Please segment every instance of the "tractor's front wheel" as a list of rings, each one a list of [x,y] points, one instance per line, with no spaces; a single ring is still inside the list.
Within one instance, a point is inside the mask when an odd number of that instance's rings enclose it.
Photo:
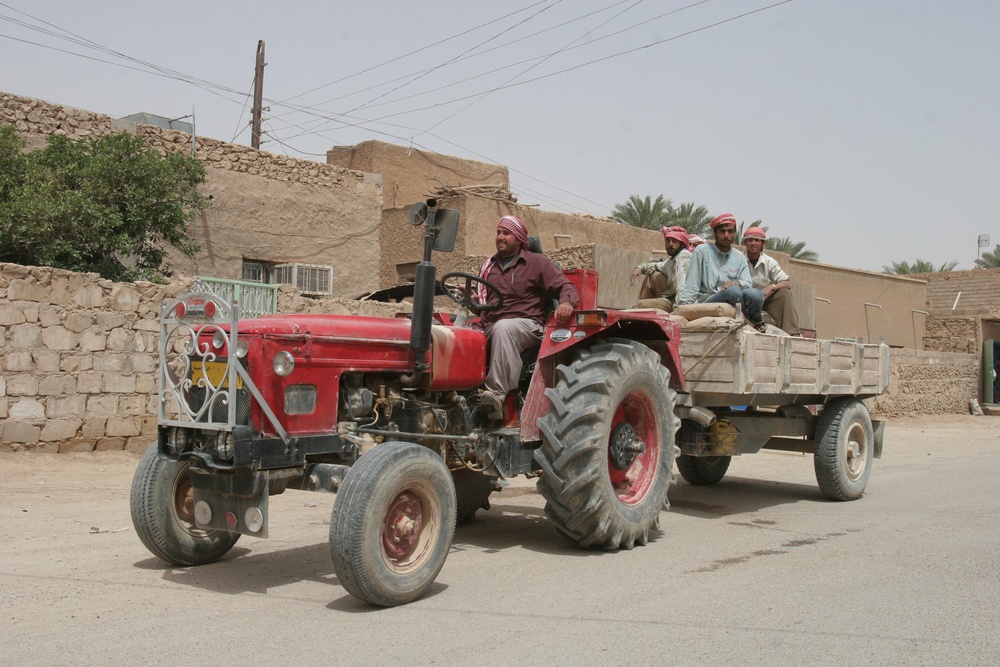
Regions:
[[[162,560],[175,565],[186,566],[207,564],[216,561],[231,549],[240,537],[239,533],[198,528],[195,523],[193,494],[189,473],[189,462],[171,461],[159,458],[156,444],[149,447],[140,461],[134,474],[130,496],[130,507],[132,519],[137,535],[150,552]]]
[[[379,445],[360,457],[348,473],[336,498],[330,519],[329,544],[336,573],[341,584],[355,597],[375,605],[389,607],[408,603],[421,597],[431,585],[443,566],[453,538],[456,520],[456,497],[450,473],[440,456],[423,446],[401,442],[392,442]]]
[[[537,486],[546,503],[545,513],[563,536],[581,546],[607,549],[630,548],[647,543],[650,531],[659,527],[659,513],[668,506],[667,497],[676,451],[674,437],[679,423],[674,414],[675,393],[669,386],[670,374],[655,351],[633,340],[611,339],[579,352],[573,363],[558,366],[556,386],[545,391],[552,404],[550,413],[538,421],[543,441],[534,458],[543,471]]]

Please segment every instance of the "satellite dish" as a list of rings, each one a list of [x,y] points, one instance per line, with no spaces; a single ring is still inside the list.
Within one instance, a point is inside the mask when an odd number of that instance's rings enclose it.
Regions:
[[[409,213],[409,219],[412,225],[419,226],[425,223],[428,215],[428,207],[426,203],[422,202],[417,202],[411,206]]]

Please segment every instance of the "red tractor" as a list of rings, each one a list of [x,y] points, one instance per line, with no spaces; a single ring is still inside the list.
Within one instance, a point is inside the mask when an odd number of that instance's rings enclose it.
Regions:
[[[470,521],[504,479],[519,475],[536,476],[549,519],[561,535],[584,548],[617,549],[646,544],[665,506],[675,457],[676,391],[684,389],[678,327],[662,314],[598,309],[596,273],[584,270],[565,271],[582,299],[569,325],[559,327],[550,317],[536,358],[530,359],[517,396],[508,399],[507,420],[497,421],[478,398],[487,370],[487,339],[481,330],[466,326],[480,279],[473,274],[453,273],[436,280],[432,250],[453,250],[459,214],[429,201],[411,209],[411,222],[426,225],[424,256],[416,271],[412,317],[394,319],[336,315],[274,315],[239,321],[237,307],[204,290],[184,295],[162,307],[161,326],[158,440],[138,464],[131,493],[131,512],[138,535],[152,553],[169,563],[186,566],[212,562],[223,556],[242,535],[268,536],[268,496],[292,489],[336,493],[328,540],[338,579],[352,595],[376,605],[391,606],[416,600],[430,587],[445,561],[457,522]],[[462,305],[457,315],[434,311],[435,294],[441,290]]]

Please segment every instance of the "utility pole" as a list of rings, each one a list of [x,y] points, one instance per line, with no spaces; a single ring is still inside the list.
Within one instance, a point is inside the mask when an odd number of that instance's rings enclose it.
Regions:
[[[263,86],[263,75],[266,64],[264,60],[265,56],[265,44],[264,40],[259,40],[257,46],[255,70],[254,85],[254,101],[252,109],[251,134],[251,147],[255,149],[260,149]]]

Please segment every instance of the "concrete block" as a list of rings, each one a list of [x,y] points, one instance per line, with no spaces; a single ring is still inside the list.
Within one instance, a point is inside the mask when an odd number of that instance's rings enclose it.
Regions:
[[[121,437],[106,437],[97,439],[95,451],[122,451],[125,447],[126,439]]]
[[[0,376],[0,396],[6,396],[6,379],[2,376]]]
[[[2,425],[2,441],[6,442],[28,444],[33,444],[38,443],[41,431],[40,427],[30,423],[7,420]]]
[[[107,418],[89,417],[84,420],[81,430],[81,437],[103,437],[106,433]]]
[[[31,353],[32,359],[38,371],[47,372],[58,372],[60,369],[60,355],[57,351],[45,350],[36,350]]]
[[[115,395],[93,395],[86,398],[86,412],[88,415],[109,416],[118,414],[119,410],[119,401],[123,398]]]
[[[90,452],[94,451],[98,440],[95,438],[85,438],[81,437],[64,441],[59,443],[59,453],[71,453]]]
[[[87,354],[85,355],[61,355],[60,360],[60,370],[71,373],[78,373],[82,371],[93,370],[93,359],[91,355]]]
[[[158,421],[156,416],[148,416],[143,417],[141,423],[141,435],[150,436],[155,440],[156,435],[158,431]]]
[[[32,353],[28,350],[21,350],[9,353],[4,358],[4,367],[8,372],[29,371],[33,370]]]
[[[104,377],[103,373],[95,372],[82,372],[77,377],[77,391],[86,394],[98,394],[102,393],[104,384]]]
[[[106,349],[106,335],[90,330],[80,334],[80,349],[88,352],[101,351]]]
[[[12,279],[8,287],[8,299],[12,301],[20,301],[43,302],[48,303],[48,296],[46,290],[41,286],[35,283],[22,279]]]
[[[125,326],[127,321],[125,316],[121,315],[105,313],[98,313],[96,316],[96,326],[103,331],[107,331]]]
[[[56,419],[46,421],[43,425],[39,440],[43,442],[63,441],[76,437],[78,431],[82,423],[82,419]]]
[[[8,404],[9,399],[5,396],[0,397],[0,419],[7,419],[9,415]]]
[[[140,300],[138,293],[133,286],[120,284],[113,287],[110,299],[110,306],[113,310],[130,312],[134,312],[138,308]]]
[[[117,413],[121,415],[138,416],[145,413],[145,398],[140,395],[137,394],[133,395],[121,396],[118,401],[118,408]]]
[[[74,395],[59,397],[51,397],[45,400],[45,418],[52,419],[63,417],[82,417],[86,412],[87,396],[79,394],[72,394]]]
[[[8,396],[37,396],[38,392],[38,381],[35,376],[28,374],[17,374],[7,377],[7,383],[6,392]]]
[[[31,398],[15,400],[9,407],[10,419],[23,421],[38,422],[44,421],[45,417],[45,409],[44,402]]]
[[[137,373],[146,373],[150,374],[155,373],[157,367],[158,357],[152,354],[139,353],[129,355],[130,368]]]
[[[94,370],[105,372],[122,373],[126,371],[126,362],[128,358],[125,354],[116,352],[108,352],[103,351],[97,352],[93,355],[93,366]]]
[[[121,351],[133,351],[133,334],[125,329],[118,328],[110,331],[107,336],[107,349]]]
[[[42,329],[41,338],[47,348],[55,350],[73,350],[76,346],[76,335],[72,332],[62,326],[53,326]]]
[[[104,300],[104,293],[100,286],[92,284],[80,286],[73,298],[73,303],[82,308],[99,308],[103,306]]]
[[[62,323],[62,319],[59,310],[49,307],[43,307],[39,312],[38,323],[45,327],[58,325]]]
[[[119,416],[109,417],[106,426],[106,434],[109,436],[120,436],[127,437],[139,435],[141,431],[141,421],[135,417]]]
[[[26,319],[22,309],[10,303],[4,303],[0,305],[0,326],[11,326],[25,323]]]
[[[158,378],[153,374],[144,374],[136,376],[135,382],[135,389],[136,393],[144,396],[158,391]]]
[[[75,333],[82,333],[94,325],[94,317],[90,315],[78,313],[71,313],[66,319],[63,325],[67,329]]]
[[[38,347],[41,339],[42,328],[36,324],[25,323],[17,325],[11,326],[8,333],[8,346],[16,348],[33,348]]]
[[[66,374],[56,374],[45,376],[39,383],[38,395],[42,396],[64,396],[71,395],[76,393],[76,380],[73,376]]]
[[[130,394],[135,392],[135,376],[125,376],[109,373],[104,375],[103,391],[106,393],[125,393]]]
[[[145,453],[149,448],[155,444],[155,439],[151,439],[145,436],[140,436],[138,437],[129,438],[125,447],[126,451],[137,453]]]

